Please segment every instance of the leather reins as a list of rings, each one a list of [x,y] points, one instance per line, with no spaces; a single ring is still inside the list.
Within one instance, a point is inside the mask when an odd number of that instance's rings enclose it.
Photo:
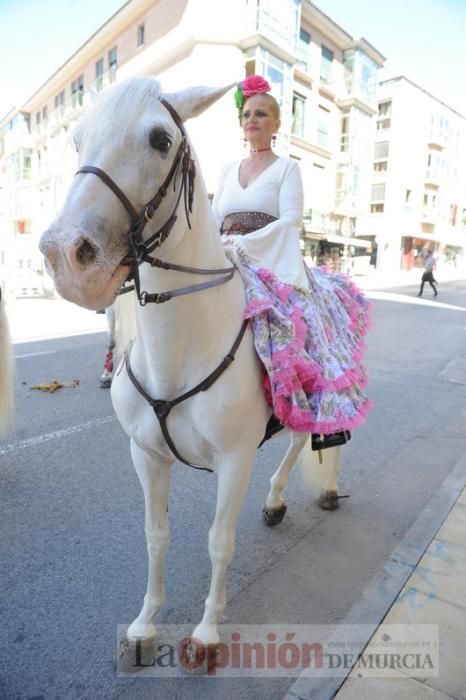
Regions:
[[[151,303],[164,303],[175,297],[181,296],[223,284],[232,279],[236,270],[234,265],[228,268],[210,269],[194,268],[166,262],[150,254],[166,240],[177,219],[176,211],[184,193],[184,206],[188,227],[192,229],[189,216],[192,210],[194,192],[195,164],[191,156],[191,149],[182,121],[173,107],[161,97],[161,102],[169,112],[181,133],[182,139],[167,176],[152,199],[148,201],[139,214],[123,191],[105,171],[95,166],[85,165],[79,168],[75,174],[90,173],[100,178],[116,196],[131,217],[131,224],[129,230],[129,243],[130,251],[120,263],[131,268],[126,282],[134,280],[134,284],[122,288],[119,294],[135,290],[141,307]],[[154,410],[167,445],[178,460],[197,469],[212,472],[212,469],[195,466],[182,457],[171,439],[166,422],[168,415],[174,406],[202,391],[206,391],[221,375],[233,361],[249,322],[244,320],[238,335],[229,351],[217,368],[191,390],[170,401],[151,398],[136,378],[130,366],[129,353],[125,353],[125,364],[128,376],[139,393],[144,397]],[[145,262],[153,267],[199,275],[223,275],[219,278],[198,284],[157,293],[149,293],[140,289],[139,265]],[[176,183],[179,172],[181,172],[181,182],[172,213],[162,226],[145,241],[142,237],[144,229],[160,206],[173,180],[173,191],[176,192]]]

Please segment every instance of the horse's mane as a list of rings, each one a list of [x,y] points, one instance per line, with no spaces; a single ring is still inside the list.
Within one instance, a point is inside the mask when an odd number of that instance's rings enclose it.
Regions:
[[[89,139],[104,142],[108,138],[108,134],[112,132],[112,138],[122,140],[134,129],[134,125],[145,109],[147,105],[159,99],[161,92],[160,83],[152,78],[140,77],[126,79],[114,87],[110,87],[101,93],[89,111],[85,113],[76,130],[76,137],[77,141]],[[118,124],[118,131],[115,135],[115,124]]]

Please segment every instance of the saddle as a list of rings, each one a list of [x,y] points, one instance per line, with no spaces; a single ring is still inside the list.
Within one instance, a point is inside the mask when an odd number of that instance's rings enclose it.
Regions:
[[[351,438],[351,434],[349,430],[342,431],[339,431],[332,434],[325,435],[321,434],[312,434],[312,438],[311,447],[313,451],[319,451],[330,448],[339,446],[347,443]],[[267,424],[265,434],[258,447],[260,447],[268,440],[276,434],[285,429],[285,426],[279,421],[275,415],[272,415]]]

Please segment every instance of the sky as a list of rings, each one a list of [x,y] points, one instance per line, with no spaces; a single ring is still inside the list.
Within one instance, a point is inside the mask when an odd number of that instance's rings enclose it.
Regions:
[[[380,2],[373,0],[313,0],[314,4],[329,16],[346,31],[355,38],[363,37],[385,56],[386,62],[382,77],[390,77],[402,74],[466,117],[466,57],[465,48],[466,0],[387,0]]]
[[[380,2],[373,0],[313,0],[318,7],[355,38],[363,37],[387,58],[384,77],[403,74],[432,94],[466,116],[466,61],[465,54],[466,0],[387,0]],[[124,0],[0,0],[0,118],[13,106],[25,101],[108,19],[124,4]],[[238,2],[241,0],[216,0],[220,2]]]
[[[121,7],[125,4],[124,0],[0,0],[0,118],[13,106],[25,101],[104,23]]]

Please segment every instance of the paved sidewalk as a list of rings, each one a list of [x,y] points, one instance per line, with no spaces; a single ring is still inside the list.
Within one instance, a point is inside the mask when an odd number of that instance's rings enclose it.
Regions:
[[[105,315],[79,307],[60,298],[49,299],[39,298],[19,298],[9,303],[7,307],[11,338],[14,343],[18,343],[106,331],[107,327]]]
[[[378,700],[466,700],[466,669],[464,659],[466,640],[466,457],[464,456],[421,513],[402,541],[387,560],[382,571],[374,577],[361,598],[348,613],[342,625],[354,626],[355,631],[365,625],[370,629],[362,655],[366,659],[365,663],[356,662],[346,679],[339,677],[312,677],[305,673],[290,687],[285,700]],[[428,647],[434,662],[433,670],[412,658],[423,648],[407,644],[410,659],[417,667],[378,670],[374,664],[367,663],[369,655],[391,651],[390,646],[396,635],[395,625],[399,626],[398,639],[412,640],[417,631],[419,639],[439,642]],[[394,653],[401,653],[399,644]],[[340,639],[337,628],[335,639]]]
[[[425,678],[421,670],[413,673],[396,670],[386,678],[372,678],[370,670],[354,669],[337,694],[338,700],[393,699],[419,700],[423,699],[444,700],[455,698],[462,700],[466,697],[466,670],[464,660],[466,642],[466,489],[464,489],[403,588],[382,623],[378,628],[371,642],[385,639],[389,625],[438,625],[439,635],[439,676]]]

